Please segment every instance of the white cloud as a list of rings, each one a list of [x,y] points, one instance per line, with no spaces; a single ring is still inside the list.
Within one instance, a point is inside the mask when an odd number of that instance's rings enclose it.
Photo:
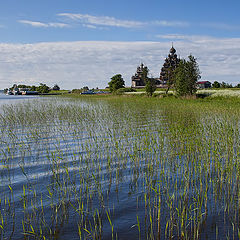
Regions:
[[[152,24],[155,25],[163,26],[168,27],[188,27],[190,24],[188,22],[176,21],[167,21],[163,20],[161,21],[153,21]]]
[[[69,25],[65,23],[44,23],[36,21],[22,20],[20,20],[17,22],[32,26],[33,27],[40,27],[47,28],[51,27],[56,28],[60,28],[69,27]]]
[[[93,25],[87,24],[83,24],[82,26],[93,29],[96,29],[97,27]]]
[[[156,35],[157,38],[164,39],[174,40],[177,41],[182,40],[186,41],[199,42],[197,43],[204,41],[216,40],[217,39],[209,36],[199,35],[189,35],[173,34],[166,34],[164,35]]]
[[[148,66],[152,75],[157,77],[171,45],[171,41],[165,41],[159,42],[92,42],[88,41],[82,42],[59,42],[28,44],[0,44],[0,89],[16,83],[37,84],[42,82],[52,86],[56,83],[61,87],[67,89],[80,88],[86,85],[90,87],[105,87],[113,75],[118,73],[122,74],[128,86],[131,84],[131,76],[135,73],[137,65],[143,62]],[[198,60],[203,79],[212,81],[217,80],[232,83],[236,83],[240,82],[240,57],[240,38],[232,39],[218,39],[210,37],[204,37],[199,42],[195,37],[190,41],[185,39],[184,35],[178,35],[182,37],[181,41],[175,41],[174,46],[181,57],[187,57],[191,52]]]
[[[86,14],[81,14],[65,13],[61,13],[57,15],[69,18],[73,20],[75,20],[79,21],[84,24],[96,25],[105,26],[117,27],[130,28],[136,28],[141,27],[146,24],[145,23],[137,21],[120,20],[113,17],[105,16],[94,16]]]
[[[175,21],[164,21],[166,20],[158,21],[152,21],[148,22],[138,21],[122,20],[107,16],[95,16],[87,14],[83,14],[65,13],[59,13],[58,16],[65,17],[66,17],[72,20],[80,22],[83,26],[88,26],[90,23],[90,26],[107,26],[112,27],[133,28],[139,28],[148,26],[152,25],[153,26],[174,27],[185,27],[189,25],[187,22]]]

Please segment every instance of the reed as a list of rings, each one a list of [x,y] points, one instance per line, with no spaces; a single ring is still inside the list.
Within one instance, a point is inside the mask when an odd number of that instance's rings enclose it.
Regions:
[[[86,96],[69,98],[63,97],[38,99],[13,105],[3,105],[0,110],[0,155],[1,159],[0,164],[0,239],[57,239],[61,237],[75,239],[137,238],[142,239],[204,239],[207,234],[216,239],[221,235],[232,239],[239,237],[238,221],[239,223],[240,190],[239,179],[240,175],[239,102],[237,98],[228,98],[224,100],[217,98],[196,99],[150,98],[136,96],[122,97],[117,96],[91,97]],[[215,229],[210,228],[214,223]]]

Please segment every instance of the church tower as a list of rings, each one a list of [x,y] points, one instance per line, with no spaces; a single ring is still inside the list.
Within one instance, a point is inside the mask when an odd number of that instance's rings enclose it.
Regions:
[[[145,79],[147,76],[148,70],[147,66],[142,63],[141,64],[141,65],[137,67],[137,70],[134,76],[132,76],[132,86],[133,88],[138,87],[144,87],[145,85]]]
[[[169,53],[168,57],[166,58],[162,68],[161,69],[160,76],[160,80],[161,80],[163,84],[167,84],[170,80],[171,81],[172,72],[176,69],[180,61],[180,60],[177,56],[175,48],[172,46]]]

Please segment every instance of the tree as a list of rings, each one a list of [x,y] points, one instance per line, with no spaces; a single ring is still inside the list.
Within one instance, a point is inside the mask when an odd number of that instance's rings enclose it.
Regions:
[[[125,83],[123,79],[121,74],[117,74],[112,77],[110,82],[108,83],[110,91],[113,92],[114,92],[118,89],[123,88],[125,87]]]
[[[214,82],[212,85],[213,88],[220,88],[220,86],[221,86],[219,82],[215,81]]]
[[[88,86],[84,86],[82,89],[83,92],[85,92],[89,90],[89,87]]]
[[[227,86],[228,85],[224,82],[223,82],[220,84],[221,88],[226,88]]]
[[[166,83],[167,85],[166,94],[168,94],[168,92],[170,89],[174,84],[174,71],[176,68],[176,66],[169,66],[167,70],[166,71],[166,75],[168,79],[167,83]]]
[[[37,87],[33,85],[32,87],[31,85],[30,91],[37,91]]]
[[[53,88],[52,89],[52,90],[57,91],[61,90],[60,89],[60,88],[56,83]]]
[[[40,83],[40,85],[41,86],[37,87],[37,91],[40,93],[48,93],[50,90],[50,88],[45,84]]]
[[[175,87],[176,91],[179,96],[183,96],[190,95],[194,94],[197,90],[196,85],[198,80],[201,78],[198,64],[194,56],[190,55],[189,57],[188,55],[188,60],[183,59],[181,60],[180,61],[179,65],[174,72]]]
[[[153,78],[148,78],[146,82],[146,84],[145,89],[148,96],[152,96],[154,92],[156,89],[155,79]]]
[[[149,70],[147,66],[146,66],[144,67],[143,68],[142,77],[145,85],[146,85],[148,80],[148,76]]]
[[[21,88],[31,88],[31,86],[23,84],[20,84],[16,87]]]

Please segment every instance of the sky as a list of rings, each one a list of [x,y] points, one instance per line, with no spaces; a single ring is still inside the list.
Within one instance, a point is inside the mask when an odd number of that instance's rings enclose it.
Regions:
[[[57,84],[63,89],[81,88],[84,86],[105,88],[114,74],[122,74],[127,87],[131,85],[131,77],[135,72],[138,65],[142,62],[147,65],[150,70],[150,76],[159,77],[160,70],[172,44],[181,58],[185,58],[192,53],[197,59],[203,80],[225,82],[235,84],[240,83],[240,0],[234,0],[207,0],[198,1],[194,0],[174,0],[170,1],[154,0],[123,0],[119,1],[111,0],[43,0],[39,1],[29,0],[0,0],[0,89],[10,87],[15,83],[20,84],[37,85],[42,82],[50,86]]]

